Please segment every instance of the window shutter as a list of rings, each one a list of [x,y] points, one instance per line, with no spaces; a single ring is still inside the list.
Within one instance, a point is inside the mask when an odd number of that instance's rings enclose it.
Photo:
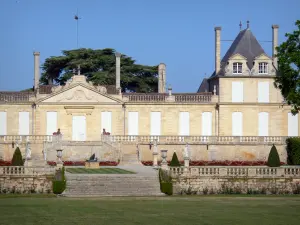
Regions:
[[[243,117],[242,112],[233,112],[232,115],[232,136],[242,136],[243,132]]]
[[[202,115],[202,135],[205,136],[211,136],[212,134],[212,113],[210,112],[203,112]]]
[[[179,119],[179,135],[189,135],[190,127],[190,119],[189,112],[180,112]]]
[[[101,112],[101,135],[103,131],[104,128],[106,132],[112,133],[112,113],[110,112]]]
[[[238,82],[234,81],[233,83],[232,81],[232,102],[243,102],[243,82]]]
[[[269,82],[258,82],[258,102],[263,103],[268,103],[269,101]]]
[[[46,133],[47,135],[51,135],[55,132],[57,132],[57,112],[47,112],[47,124]]]
[[[7,113],[5,112],[0,112],[0,135],[7,135]]]
[[[19,112],[19,135],[29,135],[29,130],[30,126],[29,121],[29,112]]]
[[[299,116],[298,114],[294,115],[292,113],[288,113],[288,136],[297,136],[299,135],[298,131],[299,127],[298,129],[299,122],[298,121]]]
[[[269,113],[265,112],[260,112],[258,116],[259,117],[258,120],[258,124],[259,124],[258,128],[259,128],[258,132],[258,136],[268,136],[269,124]]]
[[[151,112],[151,126],[150,135],[154,135],[156,136],[161,135],[161,112]]]
[[[138,118],[139,120],[138,112],[128,112],[128,135],[138,135],[138,129],[139,123]]]

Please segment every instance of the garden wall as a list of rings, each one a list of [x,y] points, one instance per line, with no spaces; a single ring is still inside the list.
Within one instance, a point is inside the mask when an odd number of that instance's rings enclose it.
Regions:
[[[243,193],[254,194],[287,194],[289,193],[300,194],[300,167],[281,167],[277,168],[261,167],[212,167],[190,167],[186,168],[180,167],[170,169],[170,174],[172,178],[173,188],[173,194],[226,194],[239,194]]]

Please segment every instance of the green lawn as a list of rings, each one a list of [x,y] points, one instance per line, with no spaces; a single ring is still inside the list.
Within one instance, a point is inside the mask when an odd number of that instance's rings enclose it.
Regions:
[[[136,198],[130,197],[124,198],[118,197],[90,199],[58,198],[0,198],[0,224],[12,224],[21,225],[32,224],[41,224],[45,225],[52,224],[68,225],[75,224],[99,224],[108,225],[112,224],[133,225],[137,224],[150,225],[174,225],[178,224],[187,225],[193,224],[230,225],[286,225],[299,224],[300,213],[300,197],[220,197],[216,196],[200,197],[190,196],[184,197]]]
[[[134,174],[134,172],[129,171],[118,168],[103,168],[95,169],[77,168],[67,168],[66,171],[73,174]]]

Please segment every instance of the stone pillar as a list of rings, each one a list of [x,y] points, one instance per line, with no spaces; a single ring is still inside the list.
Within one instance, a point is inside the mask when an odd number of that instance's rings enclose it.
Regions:
[[[188,157],[184,157],[184,172],[188,172],[190,158]]]
[[[215,73],[218,74],[220,70],[221,66],[220,65],[221,61],[220,50],[221,52],[220,46],[221,48],[220,44],[221,46],[220,39],[221,31],[221,27],[215,27]]]
[[[33,53],[34,57],[34,89],[35,91],[39,89],[39,85],[40,73],[40,52],[35,52]]]
[[[276,56],[277,52],[276,48],[278,45],[278,30],[279,26],[277,25],[272,25],[272,50],[273,64],[276,69],[278,68],[277,62],[277,58]]]
[[[116,58],[116,89],[119,94],[120,88],[121,90],[120,83],[120,68],[121,54],[119,53],[117,53],[115,54]]]
[[[156,168],[157,168],[158,164],[158,151],[157,146],[157,142],[155,139],[154,143],[153,152],[153,167]]]
[[[158,69],[158,93],[165,93],[166,83],[166,65],[164,63],[160,63]]]

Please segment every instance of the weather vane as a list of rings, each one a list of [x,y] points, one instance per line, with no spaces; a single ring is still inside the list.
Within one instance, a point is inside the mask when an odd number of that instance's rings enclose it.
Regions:
[[[240,20],[239,28],[240,26],[240,30],[242,30],[242,22]]]

